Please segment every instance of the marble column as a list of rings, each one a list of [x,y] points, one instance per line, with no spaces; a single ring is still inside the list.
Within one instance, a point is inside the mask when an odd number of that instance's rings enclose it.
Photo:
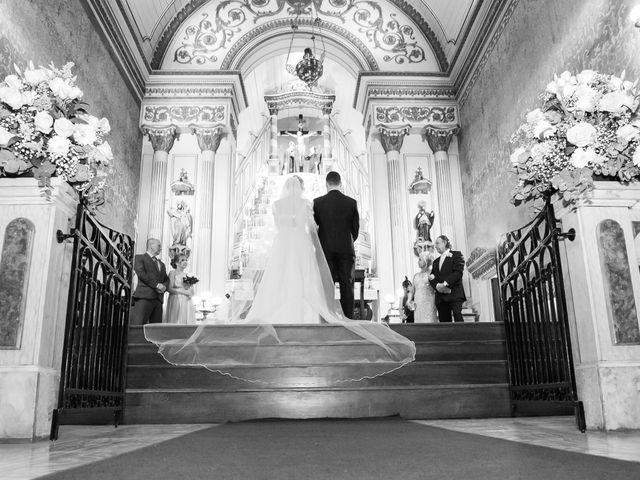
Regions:
[[[329,107],[327,108],[323,108],[323,149],[322,164],[324,167],[324,172],[327,173],[333,169],[333,163],[331,143],[331,131],[330,118],[331,108]]]
[[[190,129],[196,137],[201,152],[200,165],[198,173],[196,193],[198,201],[195,214],[196,236],[194,246],[194,259],[191,263],[196,274],[201,281],[200,290],[210,290],[211,285],[213,238],[212,226],[214,203],[214,182],[215,156],[224,133],[224,127],[220,125],[209,127],[190,125]]]
[[[278,110],[274,108],[269,108],[270,118],[270,141],[269,148],[268,171],[269,175],[278,175],[280,172],[280,159],[278,153]]]
[[[407,238],[406,225],[407,210],[404,200],[404,193],[406,186],[403,182],[403,176],[400,161],[400,152],[404,138],[410,132],[410,125],[391,126],[379,125],[380,140],[387,159],[387,175],[389,198],[393,260],[393,276],[394,286],[400,286],[405,275],[410,275],[410,271],[406,271],[408,263],[408,255],[411,250],[411,246]]]
[[[435,160],[435,167],[436,181],[438,196],[438,204],[440,216],[441,233],[447,236],[455,247],[456,245],[454,216],[453,185],[451,179],[451,171],[448,151],[452,137],[460,130],[457,126],[444,128],[433,126],[426,126],[425,131],[426,139],[430,148],[434,154]]]
[[[173,125],[165,127],[143,127],[143,134],[147,135],[154,151],[152,170],[151,200],[149,218],[148,238],[154,238],[162,240],[163,226],[166,208],[165,202],[165,198],[167,178],[167,171],[168,155],[178,135],[176,126]]]

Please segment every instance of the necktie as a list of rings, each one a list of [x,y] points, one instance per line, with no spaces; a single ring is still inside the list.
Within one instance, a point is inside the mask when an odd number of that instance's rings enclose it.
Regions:
[[[156,266],[159,272],[161,269],[160,262],[156,257],[152,257]]]

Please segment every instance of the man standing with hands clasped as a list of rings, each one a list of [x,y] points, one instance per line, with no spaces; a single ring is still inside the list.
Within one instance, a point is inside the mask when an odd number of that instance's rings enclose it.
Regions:
[[[138,283],[134,293],[133,292],[134,302],[130,316],[130,325],[143,325],[149,323],[161,323],[163,310],[162,306],[164,294],[166,291],[168,283],[168,277],[166,272],[166,268],[163,262],[157,258],[161,251],[161,242],[157,239],[151,238],[147,240],[147,250],[144,254],[136,255],[134,261],[134,269],[138,279]]]
[[[451,250],[451,244],[449,240],[446,236],[442,235],[436,238],[435,245],[436,250],[441,256],[434,261],[432,269],[432,273],[429,277],[429,283],[436,291],[435,300],[438,317],[440,322],[452,322],[452,314],[454,322],[463,322],[462,311],[462,307],[463,303],[466,299],[462,283],[462,279],[465,263],[461,252]]]
[[[354,315],[354,278],[355,254],[354,243],[359,233],[359,215],[356,200],[343,194],[341,190],[341,177],[336,171],[330,171],[326,177],[327,194],[315,199],[313,205],[313,212],[315,221],[318,226],[318,236],[334,281],[339,282],[340,290],[340,301],[345,317],[352,319]]]

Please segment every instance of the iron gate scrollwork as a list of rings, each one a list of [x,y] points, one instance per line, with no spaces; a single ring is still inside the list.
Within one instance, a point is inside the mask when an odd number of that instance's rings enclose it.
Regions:
[[[121,419],[124,407],[126,361],[129,314],[133,268],[134,242],[129,236],[111,229],[99,223],[81,202],[77,208],[76,226],[68,236],[58,232],[58,241],[64,241],[66,237],[73,238],[73,251],[58,403],[58,408],[54,410],[50,438],[56,440],[60,423],[89,423],[104,422],[105,416],[112,419],[116,426]]]
[[[577,424],[581,432],[585,430],[584,406],[578,399],[576,385],[559,246],[559,239],[575,239],[575,232],[561,233],[551,203],[547,202],[546,206],[532,222],[517,230],[507,233],[499,243],[497,251],[497,260],[503,318],[505,326],[510,382],[510,396],[513,413],[524,412],[532,414],[564,413],[569,409],[574,408]]]

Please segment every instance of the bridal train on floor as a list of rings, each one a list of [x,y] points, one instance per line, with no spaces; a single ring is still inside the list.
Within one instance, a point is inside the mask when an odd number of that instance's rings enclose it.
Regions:
[[[351,320],[345,317],[339,303],[334,297],[334,283],[317,234],[310,201],[304,198],[302,180],[294,175],[286,179],[280,198],[272,205],[276,232],[261,282],[252,303],[233,316],[226,325],[199,325],[187,338],[170,338],[160,325],[145,325],[145,337],[159,346],[159,351],[167,362],[177,365],[200,366],[238,378],[251,381],[260,381],[259,373],[246,367],[264,365],[291,365],[291,359],[286,354],[281,360],[273,352],[274,347],[295,347],[304,352],[306,344],[310,352],[326,347],[328,353],[316,359],[302,354],[298,363],[320,362],[324,365],[366,364],[367,368],[354,374],[354,369],[348,370],[344,380],[357,380],[383,374],[415,360],[415,344],[392,330],[386,325],[368,321]],[[294,326],[316,326],[302,337]],[[318,330],[324,325],[331,328],[333,332]]]

